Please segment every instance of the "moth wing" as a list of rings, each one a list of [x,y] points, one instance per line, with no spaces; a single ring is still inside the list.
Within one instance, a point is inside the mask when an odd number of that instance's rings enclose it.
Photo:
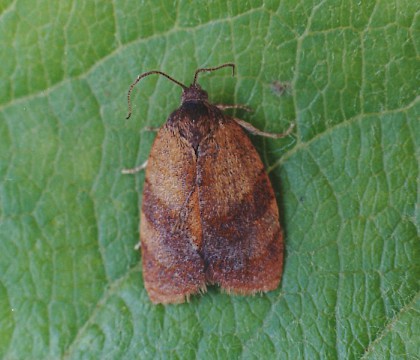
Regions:
[[[175,303],[184,302],[191,295],[205,290],[204,262],[197,251],[201,243],[202,235],[198,202],[198,192],[196,184],[196,155],[190,145],[175,131],[166,125],[159,131],[152,147],[147,166],[144,186],[140,228],[143,274],[146,289],[152,302],[157,303]]]
[[[272,187],[261,160],[250,140],[239,125],[229,118],[225,118],[215,132],[200,144],[198,156],[198,169],[199,199],[203,237],[202,255],[206,266],[206,279],[208,283],[219,284],[225,291],[240,294],[252,294],[257,292],[273,290],[279,285],[283,262],[283,240],[279,220],[278,208]]]

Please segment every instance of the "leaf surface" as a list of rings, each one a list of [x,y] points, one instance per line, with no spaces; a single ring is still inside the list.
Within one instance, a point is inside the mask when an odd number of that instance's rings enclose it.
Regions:
[[[416,0],[362,2],[311,1],[189,2],[91,2],[32,0],[3,1],[0,5],[0,211],[0,357],[7,359],[189,358],[346,359],[418,358],[420,343],[419,138],[419,9]],[[238,71],[233,79],[227,69],[201,76],[200,81],[214,103],[245,104],[255,111],[235,114],[265,131],[283,132],[293,120],[297,124],[293,135],[279,141],[251,137],[268,168],[276,192],[286,236],[286,254],[283,280],[278,290],[256,297],[228,296],[215,288],[186,304],[166,307],[150,305],[142,280],[140,255],[133,249],[138,240],[139,211],[144,175],[126,176],[119,171],[146,161],[154,136],[143,128],[161,125],[179,103],[180,89],[166,79],[153,76],[143,80],[133,93],[134,115],[125,122],[127,88],[138,74],[149,70],[161,70],[189,85],[196,68],[217,65],[234,61]]]

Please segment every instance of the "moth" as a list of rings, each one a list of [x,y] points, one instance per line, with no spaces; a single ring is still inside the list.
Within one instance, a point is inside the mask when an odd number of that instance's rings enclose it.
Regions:
[[[199,74],[231,66],[234,75],[235,65],[228,63],[217,67],[196,69],[192,84],[187,86],[161,71],[150,71],[139,75],[130,87],[128,94],[129,118],[132,112],[130,98],[133,88],[141,79],[152,74],[162,75],[182,87],[181,105],[169,117],[164,125],[159,129],[146,163],[133,169],[125,169],[122,173],[134,173],[146,167],[140,223],[140,235],[144,284],[151,301],[156,304],[181,303],[189,299],[191,295],[205,293],[207,285],[218,285],[227,293],[246,295],[273,290],[279,286],[283,264],[283,235],[279,220],[279,213],[274,192],[260,157],[243,129],[253,134],[276,138],[287,136],[291,132],[292,126],[284,134],[273,134],[260,131],[245,121],[223,114],[224,109],[243,107],[236,105],[216,105],[209,102],[207,93],[197,82]]]

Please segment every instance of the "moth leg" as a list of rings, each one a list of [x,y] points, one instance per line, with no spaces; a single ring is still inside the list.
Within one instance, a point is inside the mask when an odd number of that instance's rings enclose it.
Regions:
[[[159,131],[160,127],[146,127],[142,130],[145,131],[155,132]]]
[[[219,104],[214,105],[219,109],[223,111],[223,110],[230,109],[241,109],[250,112],[252,112],[252,109],[244,105],[233,105]]]
[[[277,139],[285,137],[289,135],[292,131],[295,125],[293,122],[286,131],[282,133],[271,133],[262,131],[254,127],[254,126],[247,122],[237,118],[231,118],[246,130],[252,134],[255,135],[272,138]]]
[[[124,169],[121,171],[123,175],[124,174],[134,174],[146,168],[148,162],[147,159],[144,163],[134,168],[128,169]]]

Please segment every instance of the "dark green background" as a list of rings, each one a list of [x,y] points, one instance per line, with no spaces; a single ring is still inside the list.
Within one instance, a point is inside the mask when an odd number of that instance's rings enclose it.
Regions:
[[[420,353],[420,258],[418,189],[420,132],[418,90],[420,83],[420,35],[419,6],[417,0],[339,1],[185,1],[106,1],[1,0],[0,11],[0,357],[7,359],[58,359],[209,358],[354,359],[417,358]],[[237,64],[237,74],[233,79],[228,69],[203,75],[200,80],[214,102],[246,104],[255,112],[236,114],[265,131],[282,132],[293,120],[297,125],[293,135],[280,141],[251,137],[267,166],[276,192],[286,236],[286,254],[283,280],[278,290],[258,297],[231,297],[213,288],[207,294],[181,306],[151,306],[143,286],[139,254],[132,249],[138,241],[138,220],[144,174],[123,177],[119,170],[139,164],[147,158],[154,135],[141,129],[161,125],[180,100],[180,89],[162,77],[149,77],[133,92],[134,116],[125,122],[127,88],[138,73],[155,69],[165,71],[188,85],[196,68],[232,62]],[[272,84],[279,82],[289,86],[281,95]]]

